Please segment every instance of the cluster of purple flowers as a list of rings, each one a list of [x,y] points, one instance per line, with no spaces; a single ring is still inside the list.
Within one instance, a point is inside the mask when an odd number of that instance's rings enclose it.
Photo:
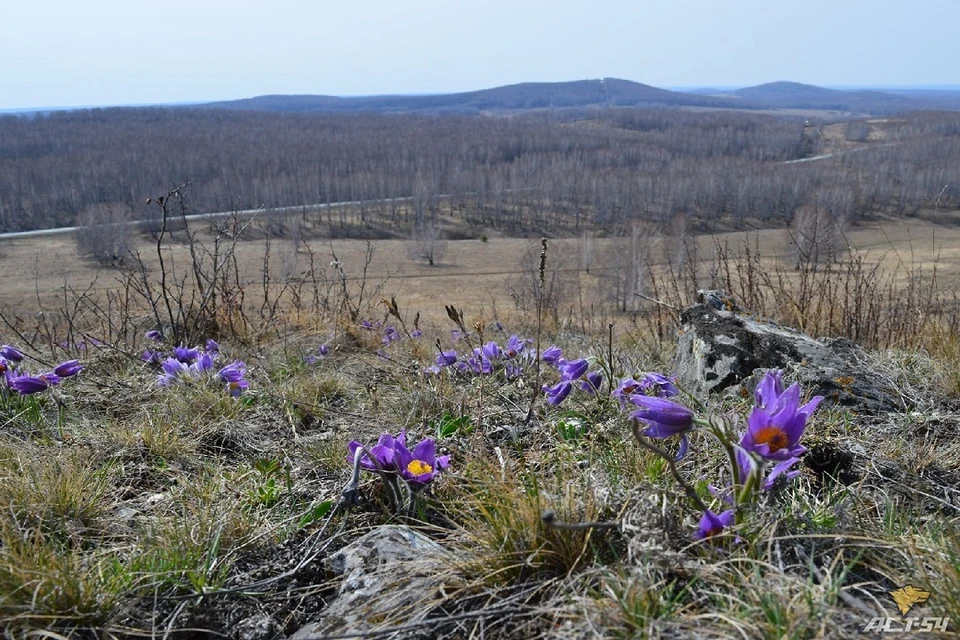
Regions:
[[[430,483],[449,463],[449,456],[436,456],[436,441],[431,438],[424,439],[410,450],[406,446],[406,434],[402,429],[396,437],[388,433],[381,435],[376,444],[367,451],[363,451],[363,445],[357,441],[351,441],[348,445],[348,464],[353,465],[357,455],[360,455],[360,466],[371,471],[395,473],[412,485],[419,487]]]
[[[603,381],[603,377],[601,371],[590,371],[588,359],[566,360],[563,356],[561,348],[552,345],[541,353],[542,361],[554,367],[560,376],[559,382],[553,385],[543,385],[542,389],[547,397],[547,403],[557,407],[570,395],[575,386],[586,392],[594,395],[598,394]]]
[[[507,379],[513,379],[521,375],[525,367],[531,363],[536,355],[528,347],[532,339],[523,339],[516,335],[511,335],[503,346],[494,341],[489,341],[481,346],[474,348],[466,354],[460,354],[454,349],[439,352],[433,365],[424,369],[428,373],[436,375],[445,367],[464,373],[478,375],[490,375],[501,369]]]
[[[144,361],[160,365],[162,373],[158,374],[158,386],[169,386],[185,380],[215,379],[225,385],[227,391],[234,397],[241,395],[249,386],[245,378],[247,367],[241,360],[236,360],[222,367],[217,366],[220,350],[218,343],[209,338],[203,346],[192,347],[174,346],[168,355],[158,350],[145,350],[141,356]],[[145,335],[156,342],[162,342],[162,335],[157,331],[150,331]]]
[[[796,383],[784,390],[781,371],[769,371],[755,389],[755,404],[748,419],[746,430],[740,434],[738,442],[730,444],[735,454],[737,467],[734,471],[738,484],[746,486],[759,486],[761,490],[770,490],[781,476],[789,480],[800,473],[793,468],[807,449],[798,443],[809,418],[823,399],[820,395],[805,404],[800,405],[800,386]],[[687,452],[687,435],[703,424],[695,420],[693,411],[664,397],[637,395],[628,395],[628,401],[641,408],[631,414],[631,418],[647,424],[641,434],[654,439],[662,439],[678,436],[682,439],[678,459]],[[731,509],[718,515],[707,509],[698,526],[697,537],[701,539],[712,537],[731,525],[735,511]],[[675,387],[664,385],[660,387],[662,396],[675,395]],[[735,493],[730,489],[719,494]]]
[[[33,375],[18,368],[24,358],[24,354],[16,348],[10,345],[1,345],[0,350],[0,372],[6,387],[22,396],[36,394],[45,391],[51,387],[58,386],[63,379],[77,375],[84,367],[76,360],[70,360],[59,364],[51,371]]]

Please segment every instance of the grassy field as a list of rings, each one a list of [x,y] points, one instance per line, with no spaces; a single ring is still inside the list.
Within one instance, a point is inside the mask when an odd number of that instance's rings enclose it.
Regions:
[[[649,297],[619,314],[609,300],[613,258],[626,251],[616,240],[595,239],[587,272],[581,238],[550,240],[544,277],[564,286],[537,319],[538,240],[495,237],[448,242],[446,256],[433,268],[410,258],[403,240],[364,241],[314,241],[312,278],[307,247],[271,242],[267,293],[263,289],[263,239],[236,244],[236,269],[210,310],[186,317],[216,320],[217,336],[162,325],[167,341],[154,344],[142,334],[157,327],[148,304],[121,302],[138,294],[122,273],[80,261],[70,238],[4,242],[0,309],[12,325],[1,333],[26,355],[20,369],[36,373],[77,357],[85,370],[40,393],[25,396],[2,386],[0,415],[0,623],[11,637],[168,638],[237,637],[238,629],[263,627],[262,638],[282,638],[317,619],[342,582],[325,561],[335,552],[381,525],[407,525],[442,547],[443,559],[391,566],[379,593],[357,607],[359,637],[488,638],[858,638],[878,616],[904,625],[889,592],[910,584],[930,594],[909,616],[952,619],[938,637],[956,637],[960,599],[960,429],[960,342],[950,328],[952,294],[960,273],[960,232],[941,211],[937,220],[881,220],[850,230],[839,263],[797,265],[784,230],[734,231],[698,236],[677,261],[669,239],[650,239],[645,267]],[[736,517],[702,541],[696,535],[706,508],[718,514],[730,509],[722,489],[732,482],[721,429],[690,428],[690,453],[673,464],[678,438],[635,437],[634,405],[622,406],[610,392],[625,377],[671,371],[677,306],[690,302],[695,286],[725,285],[755,312],[821,333],[862,328],[872,367],[911,402],[902,413],[859,414],[823,403],[810,418],[799,443],[809,450],[792,477],[762,492],[736,484]],[[403,481],[399,472],[362,470],[354,485],[348,442],[372,448],[380,436],[404,430],[409,446],[429,437],[450,462],[428,461],[439,476],[420,483]],[[193,346],[218,337],[220,354],[207,372],[178,374],[160,387],[158,367],[139,358],[145,346],[169,355],[180,330]],[[560,406],[551,405],[539,387],[558,383],[563,372],[536,355],[537,340],[542,350],[554,343],[604,378],[598,394],[576,387]],[[466,361],[478,345],[494,341],[504,350],[512,333],[528,340],[521,356],[497,355],[486,373],[449,366],[432,373],[439,347]],[[753,397],[713,398],[703,407],[679,397],[699,417],[744,428]],[[270,318],[266,326],[228,332],[229,301],[240,289],[250,318]],[[163,253],[172,280],[192,273],[189,246],[180,240]],[[245,363],[247,387],[234,397],[220,368],[238,359]],[[156,250],[145,239],[140,250],[149,272],[157,274]],[[383,607],[390,593],[406,590],[402,606]],[[877,317],[850,300],[876,298]],[[444,304],[463,310],[462,327],[452,322]],[[315,314],[313,289],[330,296]],[[287,282],[308,280],[298,297]],[[107,326],[107,316],[131,326]],[[410,577],[426,580],[410,592]]]

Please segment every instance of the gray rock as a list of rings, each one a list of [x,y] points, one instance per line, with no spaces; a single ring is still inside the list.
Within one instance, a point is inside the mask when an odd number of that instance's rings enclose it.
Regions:
[[[290,640],[320,640],[331,635],[362,633],[375,628],[375,622],[391,621],[391,625],[415,623],[428,609],[428,603],[435,603],[442,592],[444,570],[448,565],[447,554],[442,547],[425,536],[405,526],[387,526],[375,529],[323,561],[325,567],[333,573],[342,577],[337,596],[322,612],[321,619],[302,628],[292,636]]]
[[[801,384],[805,393],[822,396],[840,405],[867,412],[901,411],[906,408],[900,394],[871,370],[866,354],[857,345],[846,339],[815,339],[798,331],[703,303],[687,309],[681,315],[681,328],[676,359],[677,381],[687,390],[702,398],[710,394],[728,390],[752,389],[762,373],[770,369],[783,369]]]
[[[281,625],[272,616],[264,615],[260,615],[247,618],[238,623],[234,630],[234,637],[238,640],[281,640],[285,637]]]

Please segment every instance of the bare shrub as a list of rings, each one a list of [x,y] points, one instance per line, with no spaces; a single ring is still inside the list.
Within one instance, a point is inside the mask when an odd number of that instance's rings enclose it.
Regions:
[[[446,255],[447,245],[442,227],[437,214],[418,215],[412,229],[408,247],[409,254],[412,258],[425,261],[428,265],[433,266]]]
[[[130,225],[132,208],[129,204],[114,202],[95,204],[88,207],[78,216],[77,227],[74,235],[78,251],[82,257],[93,259],[103,266],[121,265],[127,259],[134,246],[133,230]]]

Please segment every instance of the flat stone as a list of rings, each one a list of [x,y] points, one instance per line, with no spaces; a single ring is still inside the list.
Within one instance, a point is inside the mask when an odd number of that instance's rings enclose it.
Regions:
[[[428,610],[428,603],[436,602],[442,590],[444,570],[448,565],[446,551],[434,541],[406,526],[385,525],[377,528],[325,559],[323,564],[331,572],[342,577],[337,596],[322,612],[320,620],[304,626],[292,636],[290,640],[321,640],[331,635],[360,634],[376,628],[376,621],[390,620],[395,624],[409,624],[417,621],[419,615]]]

